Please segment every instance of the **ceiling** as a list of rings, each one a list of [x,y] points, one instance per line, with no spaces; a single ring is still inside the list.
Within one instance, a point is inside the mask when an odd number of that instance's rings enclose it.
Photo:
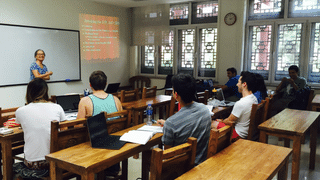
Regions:
[[[151,5],[164,4],[171,3],[169,4],[176,3],[189,2],[192,0],[90,0],[88,1],[92,1],[114,5],[124,7],[133,7],[146,6]],[[192,1],[196,1],[198,0],[194,0]]]

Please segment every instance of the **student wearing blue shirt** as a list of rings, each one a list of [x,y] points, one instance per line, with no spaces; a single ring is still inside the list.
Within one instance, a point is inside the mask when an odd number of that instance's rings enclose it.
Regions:
[[[213,88],[220,88],[224,91],[225,99],[229,101],[237,101],[242,97],[241,93],[239,93],[237,85],[238,81],[240,77],[241,76],[237,75],[237,70],[233,67],[227,69],[227,75],[229,79],[227,83],[224,85],[214,85]]]
[[[43,50],[39,49],[37,50],[36,50],[34,55],[36,59],[36,61],[31,64],[30,69],[30,81],[34,79],[35,78],[40,78],[46,80],[50,80],[50,76],[54,73],[52,71],[48,71],[48,70],[45,64],[43,64],[43,62],[45,58],[45,52]]]

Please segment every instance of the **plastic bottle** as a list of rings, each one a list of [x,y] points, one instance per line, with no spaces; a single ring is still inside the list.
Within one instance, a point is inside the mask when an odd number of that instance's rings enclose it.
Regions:
[[[148,105],[146,109],[147,123],[147,125],[152,125],[152,120],[151,122],[152,118],[153,108],[150,103],[149,105],[148,103]]]

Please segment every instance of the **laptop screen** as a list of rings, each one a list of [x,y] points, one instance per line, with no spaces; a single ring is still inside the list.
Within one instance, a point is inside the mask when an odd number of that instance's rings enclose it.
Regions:
[[[106,91],[106,93],[113,93],[117,92],[119,87],[120,83],[111,83],[113,84],[108,84]]]
[[[76,95],[66,95],[56,96],[56,98],[57,104],[58,104],[62,107],[65,112],[70,112],[79,110],[78,109],[79,102],[80,100],[80,95],[78,94],[74,94]]]
[[[223,91],[220,87],[218,90],[217,88],[216,97],[219,101],[224,101],[225,99],[223,92]]]

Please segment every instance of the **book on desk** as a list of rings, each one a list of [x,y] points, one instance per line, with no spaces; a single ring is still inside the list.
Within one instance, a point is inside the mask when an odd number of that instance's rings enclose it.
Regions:
[[[140,144],[144,145],[152,138],[154,134],[158,133],[162,133],[163,132],[162,127],[158,126],[150,126],[146,125],[136,130],[132,130],[126,133],[121,136],[120,140],[123,141]]]

